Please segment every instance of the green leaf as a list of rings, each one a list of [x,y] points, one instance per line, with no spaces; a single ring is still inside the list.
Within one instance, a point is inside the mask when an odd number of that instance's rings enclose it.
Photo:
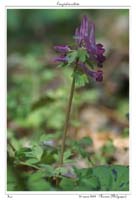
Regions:
[[[22,148],[18,151],[17,151],[15,155],[17,163],[18,162],[23,162],[27,164],[28,165],[29,165],[39,162],[42,156],[43,152],[43,151],[42,147],[38,145],[34,145],[33,147],[29,148]]]
[[[40,161],[34,158],[30,158],[32,159],[28,159],[25,163],[29,165],[34,164],[39,162]]]
[[[64,152],[64,163],[72,154],[71,150],[68,150]]]
[[[110,166],[106,165],[108,166],[99,166],[92,168],[80,169],[74,168],[75,173],[78,179],[77,183],[76,190],[83,191],[93,191],[91,190],[98,191],[128,191],[129,189],[129,169],[127,166],[115,165]]]
[[[79,144],[79,145],[83,147],[92,145],[92,143],[93,143],[91,138],[89,137],[84,137],[78,142]]]
[[[8,160],[7,165],[7,191],[23,191],[24,189],[24,180],[22,176],[22,172],[21,174],[20,171],[16,168],[15,167],[13,163]]]
[[[80,169],[74,168],[74,170],[76,174],[78,179],[76,188],[75,189],[75,190],[82,191],[98,191],[100,189],[100,185],[99,180],[96,176],[93,175],[93,168],[84,168]]]
[[[40,161],[41,158],[44,150],[43,149],[41,146],[37,145],[35,145],[32,149],[32,154],[33,152],[34,157]]]
[[[29,191],[50,191],[51,187],[50,183],[48,182],[44,179],[45,173],[44,171],[39,171],[37,172],[36,172],[30,175],[28,179],[27,184]]]
[[[68,172],[68,171],[69,170],[64,167],[59,167],[55,169],[54,172],[55,177],[56,176],[60,175],[65,174]]]
[[[86,75],[78,71],[76,72],[74,72],[73,76],[75,76],[75,81],[77,86],[79,87],[84,86],[87,82],[88,84],[88,79]]]
[[[91,59],[87,58],[86,61],[86,62],[91,69],[95,69],[94,68],[96,64],[89,60]]]
[[[110,186],[112,181],[112,177],[110,176],[109,167],[107,166],[100,166],[93,168],[93,175],[97,177],[99,180],[101,188],[99,189],[102,191],[109,191],[111,190]]]
[[[78,55],[79,61],[80,61],[84,63],[86,60],[88,56],[89,58],[88,54],[86,50],[82,48],[78,49]]]
[[[79,184],[76,189],[76,190],[81,191],[98,191],[100,187],[100,184],[98,178],[94,176],[92,176],[88,178],[86,177],[80,180]]]
[[[75,187],[75,180],[67,178],[63,178],[60,183],[59,185],[61,188],[62,189],[65,191],[73,191]]]
[[[51,165],[43,164],[39,164],[38,166],[45,170],[45,176],[48,177],[52,177],[54,174],[54,169]]]
[[[69,53],[68,54],[67,56],[68,60],[68,67],[70,65],[75,61],[76,61],[78,53],[76,52],[78,51],[74,51]]]
[[[101,191],[128,191],[129,189],[129,170],[127,166],[124,166],[114,165],[112,166],[100,166],[93,168],[93,175],[95,175],[99,180],[101,187]]]
[[[111,155],[113,155],[116,149],[114,145],[112,140],[108,140],[106,144],[101,148],[102,153],[103,153],[110,156]]]
[[[129,189],[129,168],[126,166],[111,166],[110,168],[112,175],[112,181],[111,186],[112,184],[112,190],[119,191],[117,190],[124,191],[128,191]]]
[[[62,68],[60,67],[65,67],[67,65],[64,63],[60,63],[57,67]]]
[[[15,191],[16,189],[17,183],[17,179],[15,174],[13,170],[13,167],[8,166],[7,169],[7,191]]]
[[[74,171],[77,175],[77,176],[79,179],[80,180],[85,177],[89,177],[92,176],[93,170],[92,168],[85,168],[79,169],[74,167]]]
[[[32,152],[32,149],[30,148],[24,147],[22,148],[18,151],[15,153],[16,160],[24,161],[28,159],[29,158],[34,158],[34,156]]]
[[[89,137],[85,137],[80,140],[78,141],[73,141],[72,143],[72,147],[73,151],[75,151],[80,154],[83,158],[87,158],[90,159],[90,152],[87,152],[87,148],[86,150],[87,147],[92,145],[92,139]]]
[[[21,165],[24,166],[22,165],[27,166],[35,169],[39,169],[40,168],[36,166],[35,163],[33,164],[28,161],[30,160],[28,160],[24,162],[20,161],[22,162],[16,162],[17,165],[18,163],[20,167]]]

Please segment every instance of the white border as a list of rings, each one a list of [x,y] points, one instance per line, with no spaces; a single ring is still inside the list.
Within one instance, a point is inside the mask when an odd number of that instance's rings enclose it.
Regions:
[[[6,54],[6,10],[5,6],[8,6],[8,8],[12,8],[9,6],[19,6],[26,9],[26,6],[32,5],[31,9],[32,8],[36,8],[47,9],[46,5],[47,6],[55,5],[54,9],[57,9],[55,4],[50,0],[50,3],[45,5],[45,0],[44,2],[40,0],[36,3],[32,1],[24,1],[24,3],[18,2],[9,0],[11,1],[2,2],[0,6],[0,58],[1,63],[0,82],[0,92],[1,90],[0,106],[1,117],[0,124],[1,136],[0,147],[1,147],[0,154],[0,158],[2,158],[0,164],[0,195],[2,195],[2,199],[8,198],[8,195],[12,195],[14,199],[25,198],[29,198],[37,199],[37,197],[41,199],[49,197],[50,198],[56,198],[56,194],[60,198],[71,198],[70,194],[74,198],[79,198],[79,194],[128,194],[127,199],[135,199],[136,195],[136,158],[135,154],[136,150],[136,114],[135,97],[136,93],[135,88],[136,82],[136,72],[135,68],[136,58],[135,54],[136,50],[136,7],[131,2],[131,7],[126,5],[122,6],[118,0],[116,6],[111,6],[115,4],[108,1],[109,8],[106,1],[105,3],[104,1],[103,6],[96,7],[99,5],[98,2],[101,3],[97,0],[95,2],[91,2],[91,6],[89,7],[85,6],[81,7],[64,7],[64,8],[79,9],[84,8],[89,9],[118,9],[122,8],[127,9],[127,7],[130,11],[129,19],[130,19],[129,23],[130,27],[129,32],[130,30],[130,38],[129,42],[130,46],[130,61],[129,65],[130,71],[129,69],[130,79],[130,191],[128,192],[54,192],[56,191],[50,192],[5,192],[7,184],[6,181],[6,175],[5,177],[6,171],[6,131],[6,59],[7,61]],[[63,8],[63,7],[58,6],[59,9]],[[85,4],[85,0],[83,5],[89,5]],[[53,9],[53,7],[48,7],[49,8]],[[93,199],[99,199],[98,197]],[[17,9],[20,7],[16,7]],[[72,2],[74,1],[67,1]],[[62,2],[68,2],[64,1]],[[82,1],[77,1],[80,2]],[[1,165],[2,162],[2,167]]]

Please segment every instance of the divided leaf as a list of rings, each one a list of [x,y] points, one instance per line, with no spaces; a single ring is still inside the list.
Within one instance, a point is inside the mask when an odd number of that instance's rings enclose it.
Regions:
[[[75,61],[76,61],[78,53],[77,55],[77,51],[72,51],[74,52],[70,52],[67,56],[68,60],[68,67],[70,65]]]
[[[63,178],[60,183],[59,185],[61,189],[63,189],[65,191],[73,191],[75,187],[75,180],[67,178]]]
[[[126,166],[117,165],[114,165],[110,166],[99,166],[92,168],[80,169],[74,168],[74,170],[78,178],[78,180],[76,190],[81,191],[122,191],[128,191],[129,189],[129,168]]]
[[[38,171],[38,172],[31,174],[28,179],[27,184],[30,191],[49,191],[51,187],[50,183],[46,181],[44,177],[45,177],[45,172],[43,171]]]
[[[94,168],[93,170],[93,174],[98,177],[101,185],[101,191],[128,191],[129,189],[129,168],[127,166],[113,165],[111,166],[99,166]]]
[[[77,86],[79,87],[84,86],[87,82],[88,84],[88,79],[86,75],[78,71],[77,71],[75,72],[74,72],[73,76],[75,76],[75,81]]]
[[[81,48],[79,48],[78,51],[78,55],[79,61],[83,62],[83,63],[87,61],[85,60],[89,57],[87,51],[85,49]]]

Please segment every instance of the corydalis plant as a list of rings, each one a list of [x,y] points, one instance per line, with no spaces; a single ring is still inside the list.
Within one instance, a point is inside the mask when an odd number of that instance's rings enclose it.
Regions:
[[[102,68],[105,58],[104,54],[105,50],[102,44],[96,44],[95,37],[95,27],[94,23],[88,21],[88,20],[87,16],[84,16],[81,23],[80,27],[76,29],[74,38],[76,43],[75,48],[73,48],[67,45],[62,45],[56,46],[54,47],[56,51],[60,53],[60,56],[55,58],[55,61],[63,63],[59,66],[70,66],[75,63],[78,65],[77,70],[80,71],[89,77],[93,78],[97,81],[102,81],[103,79],[103,73],[101,69],[93,70],[96,68],[94,67]]]
[[[75,46],[73,47],[66,45],[62,45],[56,46],[54,47],[56,51],[60,53],[60,55],[54,59],[56,63],[57,62],[60,62],[60,66],[63,67],[73,67],[73,79],[70,94],[67,113],[65,126],[62,143],[60,162],[60,165],[64,164],[63,163],[63,157],[65,145],[66,136],[68,127],[69,120],[72,101],[73,96],[74,92],[75,84],[77,77],[77,73],[79,78],[83,75],[87,76],[87,78],[92,78],[97,81],[101,82],[103,79],[103,70],[102,72],[103,63],[105,60],[105,56],[103,55],[105,51],[105,50],[102,44],[96,44],[95,37],[95,27],[94,23],[88,21],[88,20],[87,16],[84,16],[81,22],[81,23],[80,27],[76,28],[74,37],[75,41]]]

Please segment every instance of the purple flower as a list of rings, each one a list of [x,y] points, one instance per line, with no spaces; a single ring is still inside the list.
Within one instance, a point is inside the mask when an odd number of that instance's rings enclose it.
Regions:
[[[67,54],[70,50],[70,48],[66,45],[57,45],[59,46],[55,46],[54,49],[58,52],[62,54],[60,56],[55,58],[54,61],[57,62],[67,62],[68,61]]]
[[[92,23],[89,24],[88,21],[87,16],[84,16],[81,22],[81,24],[79,28],[76,28],[75,35],[76,42],[77,42],[79,46],[83,46],[81,45],[86,41],[84,40],[89,39],[90,36],[91,38],[92,44],[95,43],[95,38],[93,33],[95,28],[94,24]],[[91,31],[90,34],[89,36],[89,31]]]
[[[86,65],[84,63],[80,62],[78,62],[78,66],[83,70],[85,74],[95,79],[96,81],[101,82],[103,79],[103,71],[101,70],[93,71],[89,69],[88,70],[88,66],[87,68]]]
[[[67,55],[61,55],[58,57],[54,58],[54,61],[57,62],[67,62],[68,60],[66,56]]]
[[[81,24],[79,28],[76,28],[75,35],[75,40],[79,47],[84,47],[86,48],[88,53],[89,53],[90,59],[91,60],[96,62],[98,66],[98,67],[102,67],[102,65],[105,60],[105,56],[102,54],[106,51],[105,50],[102,44],[96,44],[95,39],[95,27],[94,23],[88,21],[88,20],[87,16],[84,16],[82,20]]]
[[[76,28],[74,37],[77,45],[77,47],[73,49],[71,48],[67,45],[59,45],[54,47],[55,50],[60,53],[60,56],[55,58],[54,61],[56,62],[68,63],[73,64],[77,64],[77,70],[82,70],[87,76],[91,77],[97,81],[102,81],[103,79],[103,71],[101,70],[93,71],[95,70],[90,70],[85,64],[86,62],[90,60],[91,62],[95,64],[99,67],[102,67],[105,60],[105,56],[103,55],[105,51],[105,50],[102,44],[98,43],[98,45],[95,40],[95,27],[94,23],[88,21],[88,20],[87,16],[84,16],[81,22],[81,23],[80,27]],[[84,57],[83,53],[80,58],[79,53],[79,52],[83,52],[86,51],[85,55]],[[84,50],[82,51],[77,51],[79,50]],[[81,62],[82,59],[84,62]],[[80,60],[80,59],[81,57],[83,58]]]
[[[55,46],[54,49],[59,52],[62,53],[66,53],[71,49],[66,45],[58,45],[60,46]]]
[[[95,73],[94,71],[95,75],[94,74],[96,81],[100,81],[99,82],[103,81],[103,71],[101,70],[97,70]]]

